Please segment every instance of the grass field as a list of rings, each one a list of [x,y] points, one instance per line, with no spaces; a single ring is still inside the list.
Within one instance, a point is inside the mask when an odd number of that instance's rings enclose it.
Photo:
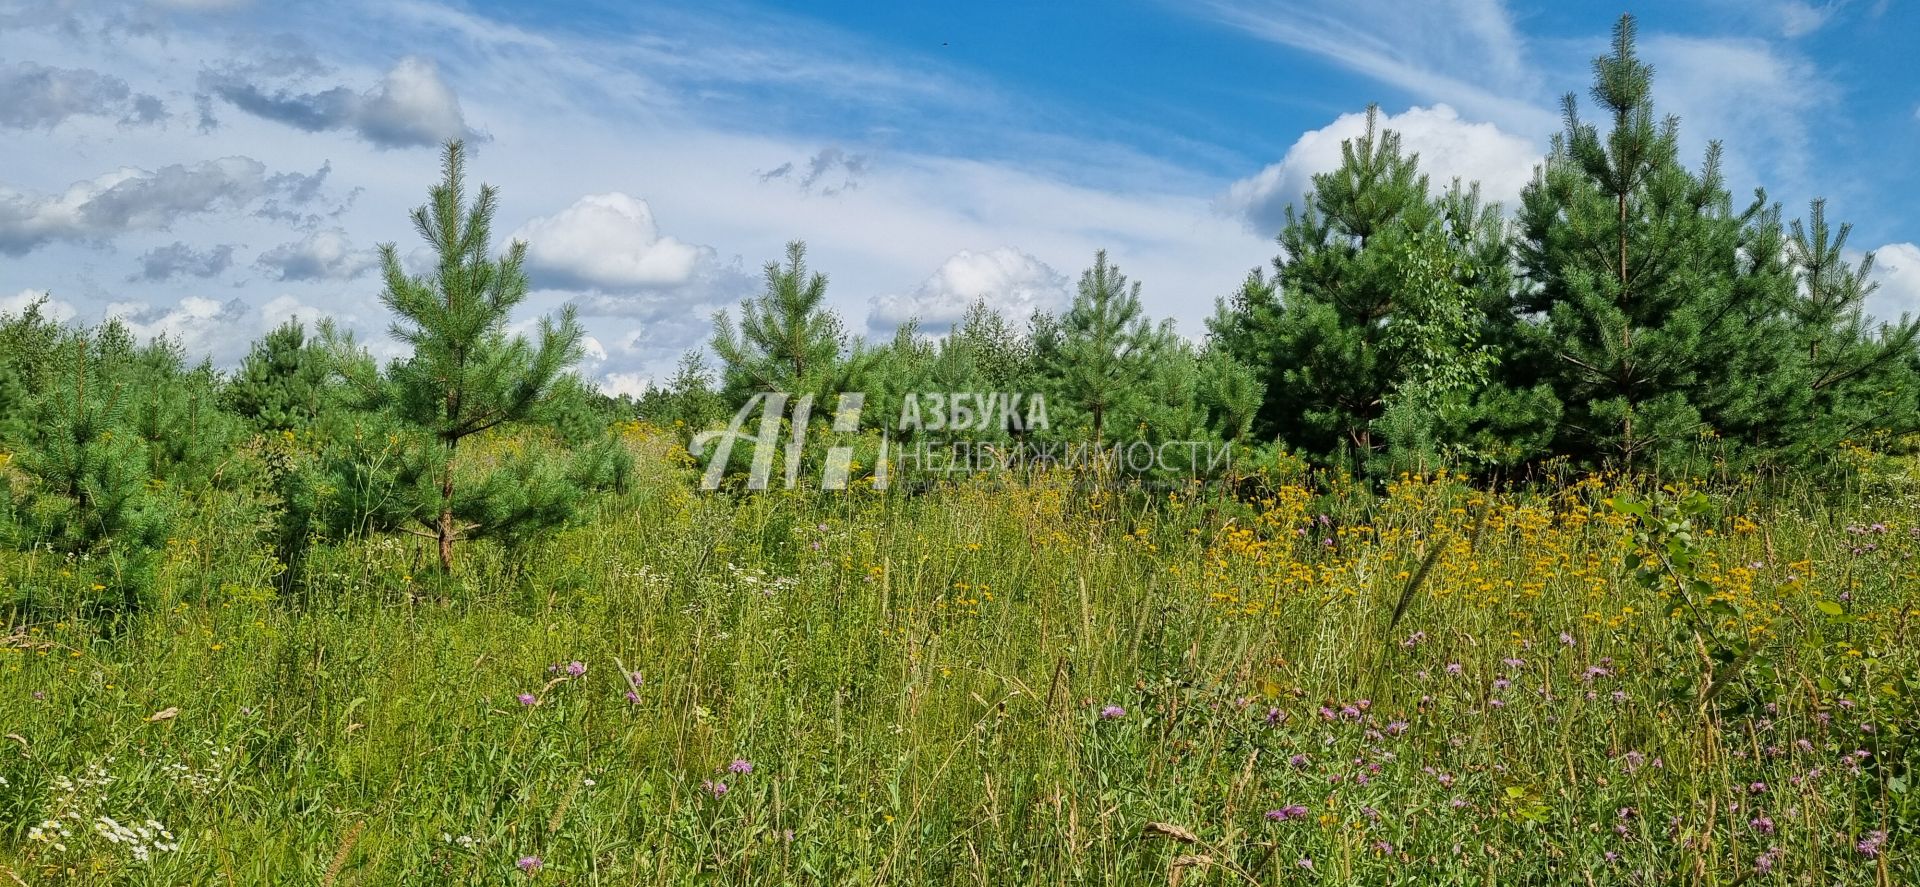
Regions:
[[[1380,497],[1278,482],[1233,500],[1214,490],[1117,496],[1050,475],[1016,486],[971,481],[914,495],[787,493],[732,497],[696,493],[663,437],[640,436],[640,488],[596,505],[590,520],[530,552],[471,549],[453,580],[434,580],[417,539],[379,538],[317,554],[302,599],[275,592],[273,560],[255,541],[260,506],[211,495],[175,533],[151,608],[121,627],[67,622],[11,626],[0,664],[0,884],[781,884],[1914,883],[1910,775],[1920,530],[1910,498],[1846,489],[1811,498],[1719,490],[1694,530],[1693,590],[1716,636],[1752,642],[1708,702],[1699,681],[1714,651],[1684,631],[1663,585],[1642,586],[1625,563],[1640,545],[1602,478],[1543,492],[1489,494],[1443,478],[1405,479]],[[63,565],[7,553],[9,575],[57,575]]]

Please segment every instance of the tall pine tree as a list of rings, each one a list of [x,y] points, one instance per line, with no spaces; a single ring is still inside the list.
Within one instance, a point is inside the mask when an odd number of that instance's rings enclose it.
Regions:
[[[1516,310],[1539,319],[1522,331],[1529,357],[1516,369],[1551,384],[1565,411],[1554,449],[1584,460],[1642,467],[1652,458],[1682,456],[1690,444],[1715,435],[1753,443],[1773,421],[1794,414],[1798,367],[1786,358],[1784,313],[1792,282],[1783,269],[1777,223],[1760,199],[1743,213],[1734,212],[1720,175],[1720,147],[1713,143],[1699,172],[1689,170],[1678,160],[1677,119],[1655,117],[1651,69],[1636,53],[1633,19],[1624,16],[1615,27],[1612,52],[1595,60],[1592,94],[1611,127],[1605,132],[1580,118],[1573,95],[1564,100],[1565,129],[1522,198],[1518,255],[1526,282],[1517,297]]]

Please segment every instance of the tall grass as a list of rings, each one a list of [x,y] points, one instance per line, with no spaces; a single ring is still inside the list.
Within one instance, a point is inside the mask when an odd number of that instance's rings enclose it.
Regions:
[[[1911,512],[1868,495],[1836,512],[1818,501],[1728,499],[1707,542],[1706,576],[1753,615],[1743,629],[1780,653],[1771,707],[1701,709],[1670,700],[1658,677],[1675,654],[1663,609],[1620,566],[1633,544],[1598,480],[1538,493],[1485,494],[1441,478],[1408,478],[1377,498],[1281,484],[1253,503],[1198,488],[1148,496],[1084,490],[1055,475],[1014,486],[961,482],[914,494],[698,495],[664,455],[649,451],[640,489],[597,505],[589,520],[532,551],[475,550],[453,580],[433,581],[415,541],[379,538],[320,550],[308,561],[301,601],[275,594],[275,565],[257,540],[258,504],[210,497],[169,547],[153,606],[117,634],[76,620],[11,627],[0,673],[0,872],[27,884],[684,884],[1908,883],[1913,879],[1903,685],[1916,659],[1908,634],[1920,544]],[[156,824],[153,838],[108,840],[98,818]],[[1840,603],[1849,620],[1822,620],[1818,602]]]

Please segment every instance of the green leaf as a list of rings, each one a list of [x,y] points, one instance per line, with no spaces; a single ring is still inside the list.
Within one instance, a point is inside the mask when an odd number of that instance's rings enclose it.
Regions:
[[[1844,614],[1845,610],[1840,604],[1832,601],[1820,600],[1815,603],[1816,608],[1821,612],[1827,615],[1836,617]]]

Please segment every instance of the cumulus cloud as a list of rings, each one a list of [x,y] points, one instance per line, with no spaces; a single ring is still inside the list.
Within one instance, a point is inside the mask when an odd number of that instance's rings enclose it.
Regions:
[[[188,355],[208,355],[218,366],[232,366],[238,364],[253,342],[287,320],[299,319],[311,327],[329,314],[288,296],[280,296],[256,307],[240,297],[223,301],[192,295],[171,305],[154,305],[142,302],[111,303],[104,310],[104,317],[119,319],[138,340],[164,338],[178,343]]]
[[[222,244],[205,251],[197,251],[183,242],[177,241],[169,245],[155,248],[140,256],[140,270],[129,277],[128,281],[164,281],[183,276],[205,279],[220,275],[231,266],[234,246]]]
[[[9,316],[17,316],[36,303],[40,303],[42,316],[61,324],[77,315],[77,310],[72,304],[50,298],[49,294],[41,290],[27,289],[9,297],[0,297],[0,317]]]
[[[1009,246],[979,252],[964,250],[949,258],[932,274],[908,294],[880,296],[871,300],[867,326],[876,332],[889,331],[910,320],[917,319],[925,332],[945,332],[960,320],[973,302],[983,300],[1003,316],[1017,321],[1031,315],[1035,310],[1056,308],[1066,302],[1068,278],[1033,256]]]
[[[703,261],[711,261],[712,250],[662,235],[646,202],[620,192],[584,196],[560,213],[532,219],[512,235],[528,244],[528,267],[539,286],[569,289],[629,290],[680,287],[692,281]]]
[[[597,381],[597,386],[601,393],[611,397],[618,397],[624,395],[637,398],[646,392],[652,381],[646,374],[632,372],[614,372],[605,375]]]
[[[1436,192],[1447,188],[1453,178],[1480,183],[1486,197],[1512,205],[1544,154],[1531,140],[1509,133],[1490,123],[1465,121],[1447,104],[1413,108],[1397,115],[1382,115],[1380,128],[1400,133],[1403,149],[1419,155],[1420,166]],[[1336,169],[1342,161],[1342,142],[1364,135],[1366,114],[1349,112],[1323,128],[1304,133],[1280,160],[1253,176],[1233,183],[1219,202],[1220,209],[1243,220],[1262,235],[1276,232],[1283,223],[1285,206],[1302,203],[1311,186],[1311,175]]]
[[[74,116],[117,116],[124,123],[152,123],[165,117],[164,105],[154,96],[134,93],[124,80],[91,70],[50,67],[30,62],[19,62],[11,65],[0,65],[0,126],[23,129],[52,127]]]
[[[265,164],[242,155],[186,165],[176,164],[149,171],[129,167],[72,185],[58,196],[19,192],[0,185],[0,254],[18,256],[55,240],[101,241],[128,230],[163,230],[181,218],[223,210],[239,209],[269,195],[299,193],[308,177],[295,174],[268,175]]]
[[[247,113],[309,132],[348,130],[380,148],[432,146],[451,138],[481,138],[467,126],[458,98],[431,61],[411,56],[399,61],[375,87],[361,92],[343,85],[317,92],[300,92],[287,88],[272,88],[255,80],[268,72],[253,66],[203,72],[200,81],[201,89]]]
[[[1868,314],[1882,321],[1893,322],[1906,313],[1920,318],[1920,245],[1910,242],[1886,244],[1876,250],[1872,279],[1879,287],[1868,299],[1866,309]]]
[[[311,232],[300,240],[283,244],[265,252],[256,261],[257,265],[282,281],[339,281],[355,279],[376,267],[379,261],[377,253],[370,249],[355,249],[346,233],[338,228]]]

